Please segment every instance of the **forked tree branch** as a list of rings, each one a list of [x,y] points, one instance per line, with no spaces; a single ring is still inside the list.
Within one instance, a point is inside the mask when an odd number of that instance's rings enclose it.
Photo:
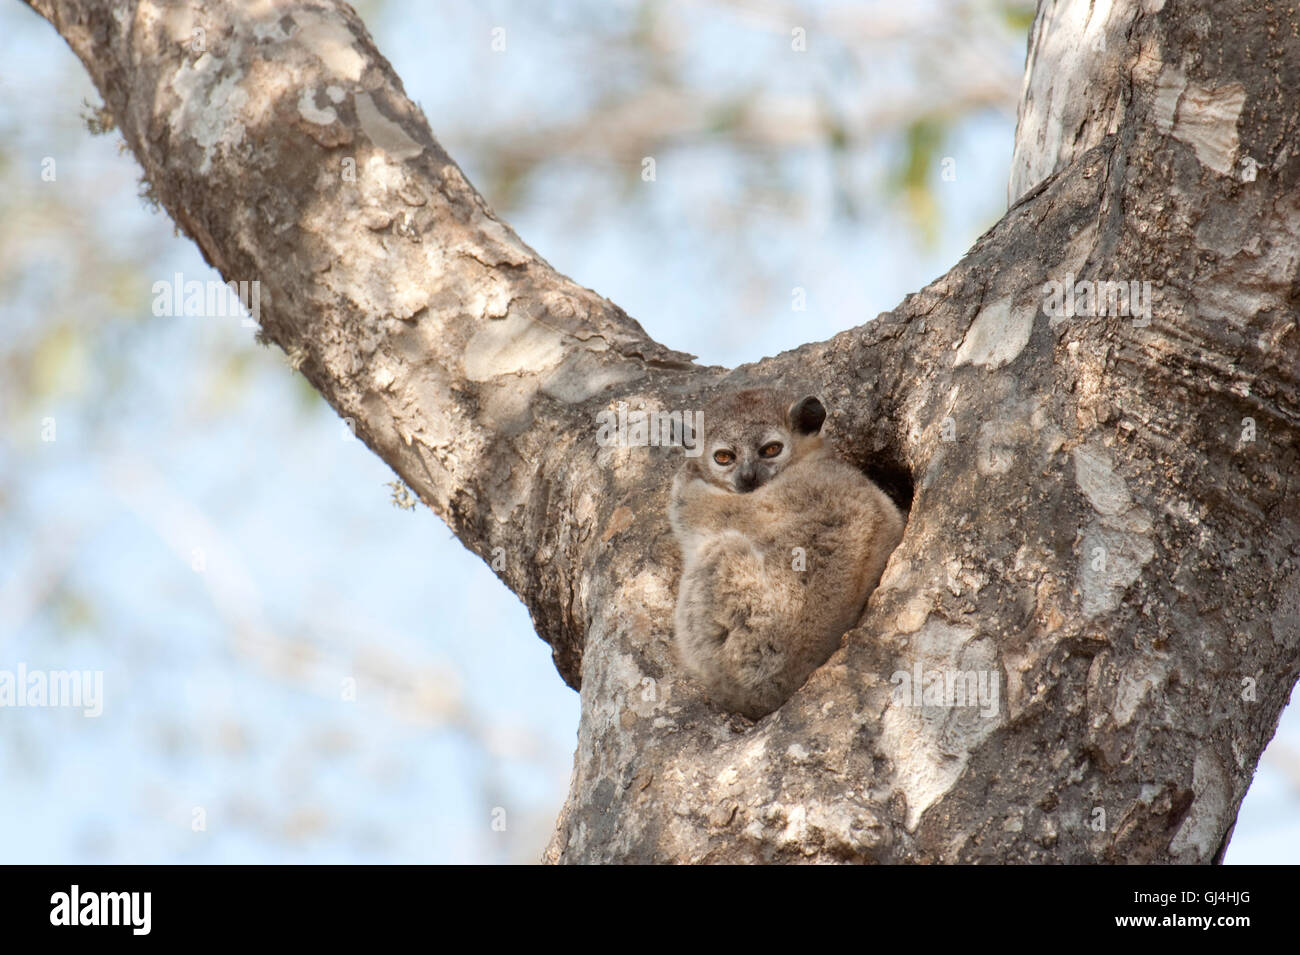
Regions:
[[[1083,0],[1045,1],[1034,28],[1011,190],[1019,201],[952,271],[892,311],[848,333],[726,374],[655,343],[618,308],[555,272],[496,218],[443,151],[351,8],[332,0],[200,4],[31,0],[85,63],[164,206],[225,278],[263,283],[263,328],[357,432],[522,598],[584,705],[572,789],[548,855],[550,860],[1207,861],[1217,856],[1300,666],[1300,360],[1293,291],[1300,269],[1300,158],[1293,150],[1300,102],[1286,85],[1300,70],[1295,11],[1243,0],[1116,0],[1103,15]],[[833,410],[829,431],[843,452],[912,506],[908,530],[858,630],[782,709],[756,724],[720,714],[678,673],[670,647],[677,555],[662,512],[675,458],[666,449],[600,447],[595,414],[610,407],[693,409],[713,390],[764,381],[810,385]],[[1074,282],[1124,281],[1128,315],[1054,310],[1045,284]],[[914,673],[922,686],[971,676],[999,690],[990,711],[900,691]]]

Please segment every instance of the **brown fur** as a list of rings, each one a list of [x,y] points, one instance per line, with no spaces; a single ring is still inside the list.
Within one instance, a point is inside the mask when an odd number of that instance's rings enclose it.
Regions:
[[[822,407],[815,398],[792,403],[788,395],[765,389],[730,394],[704,409],[703,455],[686,463],[674,480],[669,517],[684,557],[675,620],[677,650],[687,669],[704,683],[712,700],[755,719],[779,707],[837,647],[843,634],[855,626],[903,530],[903,518],[888,496],[864,475],[825,447],[820,433]],[[737,455],[730,468],[718,465],[713,456],[720,449]],[[759,451],[776,443],[783,444],[781,454],[766,460]],[[795,570],[797,548],[802,548],[805,570]]]

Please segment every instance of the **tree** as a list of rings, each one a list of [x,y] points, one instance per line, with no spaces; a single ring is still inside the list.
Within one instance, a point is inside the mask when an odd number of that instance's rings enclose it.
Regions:
[[[1245,0],[1041,4],[1033,27],[1006,214],[947,275],[856,330],[738,369],[705,368],[653,340],[618,307],[556,273],[495,216],[438,144],[353,11],[343,3],[176,6],[28,0],[64,36],[89,71],[160,202],[227,280],[260,282],[261,335],[278,346],[358,434],[524,600],[564,679],[582,693],[582,716],[571,791],[547,855],[548,861],[1209,861],[1221,856],[1241,800],[1300,669],[1300,339],[1293,300],[1300,254],[1300,160],[1290,147],[1300,115],[1287,80],[1300,65],[1296,12]],[[661,448],[609,447],[596,440],[603,410],[696,410],[716,390],[766,382],[804,383],[824,395],[839,448],[910,507],[908,530],[858,630],[781,710],[757,723],[719,713],[678,672],[670,645],[677,558],[663,512],[675,457]]]

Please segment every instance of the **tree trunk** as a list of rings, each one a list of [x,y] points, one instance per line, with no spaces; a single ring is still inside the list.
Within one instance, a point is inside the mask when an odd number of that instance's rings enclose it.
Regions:
[[[617,307],[555,272],[494,215],[438,144],[353,11],[335,0],[254,4],[31,0],[83,60],[166,209],[226,279],[261,282],[263,329],[361,436],[525,602],[565,681],[581,691],[582,714],[571,789],[547,861],[1206,862],[1217,858],[1300,668],[1300,346],[1294,307],[1300,257],[1300,97],[1300,15],[1291,5],[1235,0],[1042,1],[1033,29],[1010,187],[1015,204],[949,274],[862,327],[734,371],[701,367],[657,343]],[[827,402],[831,440],[910,508],[908,528],[859,627],[781,710],[755,723],[717,711],[675,664],[670,638],[679,558],[663,512],[680,449],[601,446],[596,414],[609,408],[694,410],[718,390],[765,382],[808,388]],[[1130,314],[1087,314],[1094,282],[1123,282]],[[939,679],[993,692],[974,707],[934,697]]]

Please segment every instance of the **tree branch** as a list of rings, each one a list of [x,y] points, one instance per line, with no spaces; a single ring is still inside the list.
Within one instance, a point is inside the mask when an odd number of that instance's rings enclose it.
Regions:
[[[621,309],[555,272],[494,215],[439,145],[352,9],[342,2],[242,4],[103,3],[98,0],[49,0],[30,4],[54,24],[86,66],[162,205],[226,280],[260,282],[263,336],[278,345],[347,422],[472,549],[489,561],[516,593],[525,594],[539,632],[552,642],[562,675],[575,686],[583,616],[572,595],[578,591],[576,543],[592,520],[590,501],[604,482],[589,453],[584,467],[566,467],[611,388],[680,376],[690,357],[656,345]]]
[[[726,374],[656,344],[618,308],[557,274],[495,217],[441,149],[351,9],[342,3],[206,4],[202,16],[166,3],[32,0],[85,62],[165,207],[227,279],[259,279],[270,294],[262,326],[363,439],[478,553],[520,594],[584,706],[571,793],[547,857],[554,861],[1209,861],[1217,855],[1300,667],[1300,340],[1294,312],[1300,218],[1297,102],[1285,79],[1300,72],[1295,13],[1244,1],[1116,2],[1101,28],[1122,71],[1070,60],[1095,26],[1073,1],[1044,4],[1036,24],[1012,184],[1018,202],[951,272],[873,323]],[[858,630],[783,708],[758,723],[720,715],[679,672],[670,649],[677,556],[662,512],[675,459],[659,449],[599,447],[594,414],[615,404],[691,410],[716,389],[766,382],[820,388],[839,449],[911,507],[908,529]],[[1092,314],[1049,311],[1046,282],[1075,290],[1075,280],[1149,283],[1150,314]],[[900,676],[985,677],[1000,690],[991,712],[900,692]]]

